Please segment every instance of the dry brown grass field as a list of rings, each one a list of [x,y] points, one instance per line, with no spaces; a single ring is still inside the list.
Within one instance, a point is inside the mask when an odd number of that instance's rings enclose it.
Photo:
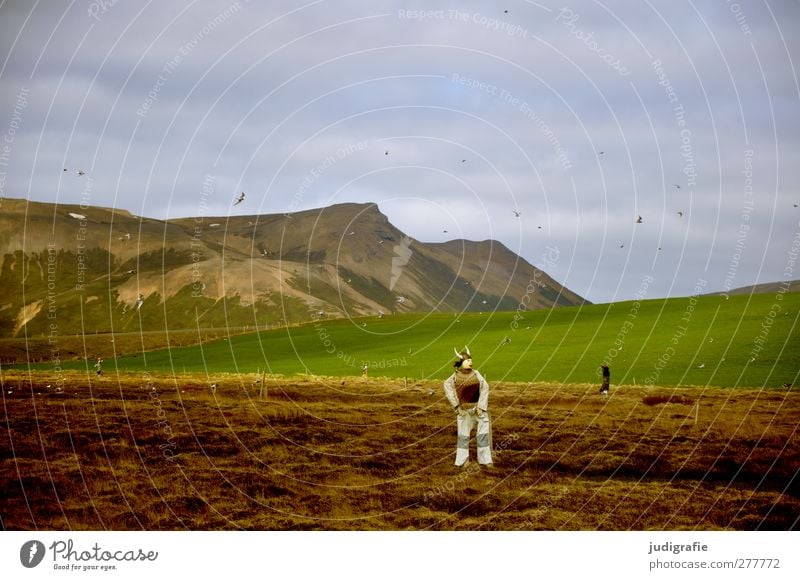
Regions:
[[[600,397],[597,385],[492,384],[491,405],[495,469],[480,469],[474,461],[463,469],[454,468],[455,422],[437,381],[309,377],[267,377],[267,396],[261,397],[253,376],[153,376],[142,374],[97,377],[74,373],[54,376],[3,373],[1,455],[3,493],[0,502],[1,526],[7,530],[747,530],[792,530],[800,527],[800,441],[800,397],[797,391],[615,386],[608,397]]]

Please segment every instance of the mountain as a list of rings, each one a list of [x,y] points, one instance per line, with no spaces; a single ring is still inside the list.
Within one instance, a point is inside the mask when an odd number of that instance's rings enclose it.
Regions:
[[[5,198],[0,201],[0,337],[43,337],[73,334],[154,331],[200,328],[261,328],[309,321],[317,316],[354,317],[402,312],[515,310],[522,306],[533,309],[582,304],[584,300],[496,241],[455,240],[444,243],[424,243],[411,238],[392,225],[376,204],[345,203],[291,214],[188,218],[165,221],[136,216],[124,210],[83,205],[60,205]]]
[[[788,280],[784,282],[770,282],[741,287],[730,290],[726,292],[715,292],[708,294],[717,296],[732,295],[772,294],[782,294],[788,292],[796,292],[800,291],[800,281],[796,280]]]

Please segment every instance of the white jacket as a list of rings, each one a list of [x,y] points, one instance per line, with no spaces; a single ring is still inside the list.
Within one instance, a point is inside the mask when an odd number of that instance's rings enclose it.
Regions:
[[[478,371],[473,369],[473,373],[475,373],[479,381],[479,399],[475,406],[483,411],[488,411],[489,385],[482,375]],[[446,398],[454,409],[460,405],[455,387],[455,381],[456,371],[444,382],[443,386]]]

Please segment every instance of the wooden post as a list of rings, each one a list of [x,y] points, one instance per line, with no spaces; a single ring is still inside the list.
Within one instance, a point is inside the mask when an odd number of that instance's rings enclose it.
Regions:
[[[696,426],[698,421],[699,411],[699,402],[698,400],[695,404],[695,410],[694,425]]]

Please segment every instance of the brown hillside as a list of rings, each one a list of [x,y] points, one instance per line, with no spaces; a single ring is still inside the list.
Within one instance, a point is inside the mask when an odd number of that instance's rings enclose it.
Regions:
[[[441,244],[422,243],[411,238],[392,225],[376,204],[345,203],[291,214],[187,218],[165,221],[140,217],[123,210],[90,206],[62,205],[7,199],[0,200],[0,249],[3,259],[0,275],[0,336],[42,336],[49,328],[48,309],[58,311],[58,332],[83,332],[84,319],[91,309],[91,325],[97,332],[178,329],[218,326],[267,326],[305,321],[321,312],[334,317],[373,315],[378,313],[514,309],[524,301],[529,309],[578,304],[584,301],[498,242],[456,240]],[[147,307],[136,307],[140,295]]]

